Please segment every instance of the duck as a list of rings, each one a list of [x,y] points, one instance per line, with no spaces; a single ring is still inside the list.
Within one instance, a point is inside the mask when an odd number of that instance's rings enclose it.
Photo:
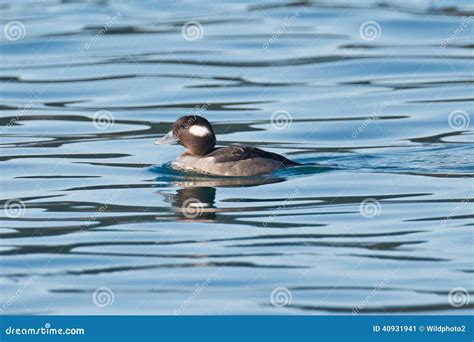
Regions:
[[[218,176],[224,176],[243,177],[269,174],[276,170],[302,165],[292,161],[281,155],[253,147],[234,145],[223,147],[216,147],[216,137],[212,126],[206,118],[196,115],[187,115],[182,117],[175,121],[168,133],[155,141],[155,145],[172,144],[178,144],[184,147],[185,151],[176,158],[171,164],[172,167],[177,169]]]

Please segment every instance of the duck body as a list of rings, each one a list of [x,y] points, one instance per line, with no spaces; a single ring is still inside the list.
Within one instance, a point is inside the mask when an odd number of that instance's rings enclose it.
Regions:
[[[187,149],[171,163],[174,168],[220,176],[232,176],[236,177],[268,174],[276,170],[299,165],[301,164],[292,161],[278,154],[269,152],[253,147],[249,147],[234,145],[226,147],[215,148],[216,139],[211,124],[205,119],[199,116],[184,116],[175,122],[170,132],[162,138],[156,141],[155,144],[178,143],[182,145]]]
[[[299,165],[278,154],[267,152],[257,148],[246,147],[242,146],[230,146],[216,149],[207,155],[201,156],[196,156],[186,152],[182,153],[176,160],[172,162],[172,166],[176,168],[216,175],[223,176],[250,176],[267,174],[279,169]]]

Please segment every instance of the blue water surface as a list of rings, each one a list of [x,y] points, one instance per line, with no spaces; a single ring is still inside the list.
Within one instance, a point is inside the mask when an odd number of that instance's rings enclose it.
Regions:
[[[0,304],[4,314],[470,314],[473,308],[473,137],[472,1],[260,1],[0,1],[2,33],[0,42],[1,198],[2,202]],[[183,150],[181,146],[155,146],[152,141],[166,133],[177,118],[188,113],[202,115],[212,122],[221,147],[236,143],[261,147],[307,165],[258,177],[226,178],[175,171],[168,164]]]

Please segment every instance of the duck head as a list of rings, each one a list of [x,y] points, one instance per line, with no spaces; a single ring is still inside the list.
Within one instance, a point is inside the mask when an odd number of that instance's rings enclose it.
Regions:
[[[155,144],[159,145],[164,144],[179,144],[185,147],[187,153],[199,156],[205,155],[213,151],[215,147],[216,141],[215,135],[212,127],[208,120],[200,116],[194,115],[184,116],[178,119],[173,125],[170,131],[163,137],[155,141]]]

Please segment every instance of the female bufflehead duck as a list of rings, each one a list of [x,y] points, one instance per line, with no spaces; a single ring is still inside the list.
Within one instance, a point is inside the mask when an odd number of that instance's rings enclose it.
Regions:
[[[174,161],[172,162],[172,166],[177,168],[221,176],[251,176],[269,173],[275,170],[300,165],[280,155],[251,147],[234,146],[215,148],[216,138],[212,126],[204,117],[195,116],[184,116],[178,119],[173,125],[171,131],[161,138],[155,141],[155,144],[169,144],[178,143],[186,148],[184,152]]]

